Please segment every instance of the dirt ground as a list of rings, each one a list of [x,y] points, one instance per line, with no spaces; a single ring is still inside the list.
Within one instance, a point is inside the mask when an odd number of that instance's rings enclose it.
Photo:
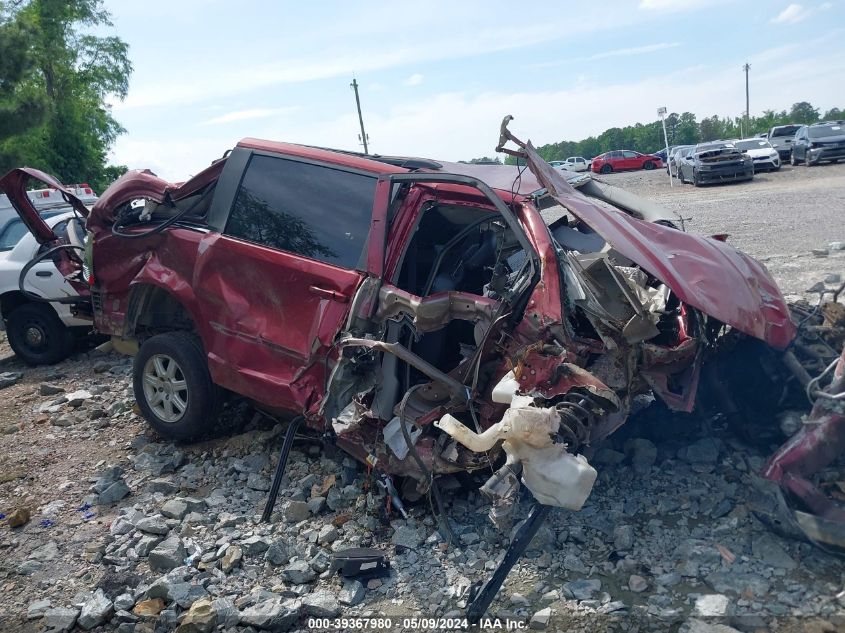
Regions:
[[[0,630],[41,630],[39,619],[26,620],[27,605],[48,596],[53,606],[83,604],[95,586],[107,589],[115,581],[98,566],[107,545],[119,544],[108,533],[118,515],[132,505],[148,515],[164,500],[160,492],[145,493],[151,479],[128,465],[145,451],[152,433],[133,412],[129,361],[84,348],[57,366],[30,368],[17,361],[0,333],[0,372],[22,372],[19,382],[0,391],[0,512],[7,515],[17,508],[30,508],[33,518],[21,529],[0,526]],[[635,485],[624,469],[608,466],[594,505],[582,515],[556,519],[549,542],[558,550],[540,567],[521,566],[505,588],[511,610],[523,617],[550,603],[565,623],[567,608],[551,578],[570,579],[579,574],[604,574],[604,588],[615,600],[594,608],[587,599],[579,605],[582,630],[591,630],[592,615],[623,599],[631,608],[638,601],[656,613],[673,613],[704,588],[704,573],[683,578],[685,594],[656,585],[661,577],[653,560],[676,548],[691,560],[683,544],[708,534],[718,512],[710,508],[714,490],[735,506],[723,523],[721,541],[749,554],[740,558],[750,574],[756,573],[750,548],[772,549],[760,525],[745,530],[744,492],[734,484],[749,470],[734,470],[733,462],[760,465],[762,457],[749,458],[729,442],[720,449],[724,460],[702,476],[695,467],[668,471]],[[813,284],[845,274],[845,250],[830,249],[824,256],[814,256],[812,249],[826,251],[833,242],[845,242],[845,164],[809,168],[784,166],[779,172],[760,174],[750,183],[696,188],[676,182],[672,188],[664,171],[611,174],[599,178],[655,200],[684,218],[687,230],[701,234],[730,233],[730,243],[764,261],[787,295],[804,295]],[[381,613],[402,594],[406,605],[435,605],[440,593],[466,575],[485,573],[486,510],[471,497],[449,505],[463,510],[465,553],[442,555],[447,576],[433,579],[425,555],[405,569],[396,561],[402,580],[370,591],[363,606]],[[805,566],[796,572],[774,571],[769,581],[782,592],[771,600],[821,605],[812,613],[840,615],[835,597],[841,589],[839,561],[807,546],[783,546]],[[219,486],[233,492],[243,489],[229,464],[240,451],[223,438],[201,447],[183,447],[193,472],[205,466],[205,474],[195,481],[182,471],[174,479],[181,492],[195,496]],[[87,508],[83,504],[91,484],[108,465],[124,464],[132,495],[116,506]],[[633,546],[640,562],[629,556],[625,565],[601,562],[594,544],[620,538],[618,529],[604,524],[610,517],[638,535],[660,534]],[[246,596],[264,573],[246,565],[237,580],[205,583],[211,595],[229,596],[239,609],[251,605]],[[259,488],[242,494],[241,505],[223,508],[250,517],[260,508],[264,492]],[[77,390],[87,390],[89,396],[77,407],[62,403],[55,412],[38,412],[53,401]],[[632,571],[649,578],[650,588],[645,594],[628,590]],[[747,610],[778,615],[763,598],[748,602]],[[421,508],[414,530],[431,531],[433,523]],[[65,393],[49,396],[43,394],[42,383],[59,386]],[[443,599],[436,613],[448,615],[455,606]],[[265,459],[256,475],[270,476],[272,463]],[[302,456],[298,466],[316,472]],[[352,527],[340,534],[356,541]],[[55,542],[58,555],[42,548]],[[96,630],[112,631],[115,620]],[[701,568],[718,564],[707,557]],[[480,533],[482,548],[473,554]],[[781,549],[769,556],[783,560]],[[701,516],[687,520],[701,506]],[[154,630],[172,630],[166,623]],[[140,623],[135,633],[149,630]],[[670,576],[669,561],[662,576]],[[228,477],[225,486],[216,479]]]
[[[597,176],[610,184],[619,186],[653,200],[683,217],[688,231],[705,235],[728,233],[730,243],[765,263],[785,294],[800,294],[830,273],[845,275],[845,250],[831,251],[828,257],[815,257],[811,249],[825,249],[833,242],[845,243],[845,164],[826,164],[810,167],[785,164],[779,171],[758,173],[751,182],[695,187],[675,180],[672,188],[665,170],[629,172]]]

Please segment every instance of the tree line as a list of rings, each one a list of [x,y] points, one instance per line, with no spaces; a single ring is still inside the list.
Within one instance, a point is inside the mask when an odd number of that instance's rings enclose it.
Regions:
[[[108,98],[125,98],[132,66],[128,57],[128,45],[118,37],[106,35],[112,24],[101,0],[0,0],[0,174],[22,165],[37,167],[69,184],[86,182],[99,192],[125,171],[125,167],[107,165],[107,153],[117,137],[126,130],[111,115]]]
[[[803,101],[794,104],[788,111],[765,110],[760,116],[751,116],[747,122],[744,116],[728,117],[711,116],[698,121],[696,115],[690,112],[668,114],[666,118],[666,131],[669,145],[690,145],[720,139],[742,138],[769,131],[774,126],[792,123],[809,124],[824,120],[845,119],[845,111],[834,107],[823,114],[809,102]],[[562,141],[541,146],[536,149],[545,160],[561,160],[573,156],[594,157],[611,150],[630,149],[645,153],[653,153],[665,147],[662,124],[660,120],[644,124],[640,123],[631,126],[610,128],[597,136],[591,136],[580,141]],[[515,164],[517,159],[507,156],[505,164]]]

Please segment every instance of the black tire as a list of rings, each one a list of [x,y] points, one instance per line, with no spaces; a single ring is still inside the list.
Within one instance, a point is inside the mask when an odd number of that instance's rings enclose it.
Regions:
[[[805,155],[804,162],[806,167],[810,167],[816,165],[818,161],[814,162],[811,162],[809,156],[805,151]]]
[[[213,429],[220,411],[221,401],[221,390],[211,380],[205,353],[199,340],[196,336],[183,332],[168,332],[151,337],[142,344],[133,362],[133,387],[136,400],[143,416],[154,429],[164,436],[178,440],[188,440],[207,433]],[[156,384],[151,374],[156,372],[157,360],[167,369],[171,368],[165,359],[176,364],[172,379],[160,378]],[[166,418],[169,410],[172,419]],[[148,381],[148,389],[143,388]]]
[[[7,320],[7,334],[10,345],[17,356],[29,365],[54,364],[66,358],[73,350],[75,339],[70,329],[63,324],[53,308],[48,303],[27,303],[12,311]]]
[[[795,156],[794,150],[790,152],[790,163],[793,167],[798,165],[798,161]]]
[[[643,165],[644,170],[652,170],[656,167],[655,166],[654,162],[649,160],[650,161],[646,161]]]
[[[613,169],[611,165],[605,164],[607,165],[603,165],[600,169],[600,173],[604,174],[608,174],[613,172]]]
[[[693,168],[693,184],[696,188],[701,186],[701,182],[698,174]]]

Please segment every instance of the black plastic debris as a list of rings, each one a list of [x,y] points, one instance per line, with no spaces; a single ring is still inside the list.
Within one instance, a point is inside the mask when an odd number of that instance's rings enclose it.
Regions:
[[[390,565],[383,551],[373,548],[349,548],[332,553],[332,562],[330,568],[332,574],[339,571],[343,577],[362,579],[377,577],[389,573]]]

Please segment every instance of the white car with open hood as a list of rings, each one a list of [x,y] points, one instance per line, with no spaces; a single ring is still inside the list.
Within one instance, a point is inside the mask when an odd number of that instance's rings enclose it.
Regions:
[[[42,252],[42,248],[15,211],[6,195],[0,194],[0,329],[6,330],[9,343],[16,355],[25,362],[31,365],[56,363],[66,357],[73,349],[77,334],[90,332],[91,320],[79,319],[72,314],[69,303],[45,300],[59,298],[68,299],[78,296],[49,258],[33,265],[25,276],[23,291],[20,286],[21,273],[30,261]],[[56,189],[29,191],[28,195],[41,216],[57,235],[66,235],[70,230],[84,236],[82,222]],[[80,199],[89,207],[98,198],[87,185],[72,186]]]

